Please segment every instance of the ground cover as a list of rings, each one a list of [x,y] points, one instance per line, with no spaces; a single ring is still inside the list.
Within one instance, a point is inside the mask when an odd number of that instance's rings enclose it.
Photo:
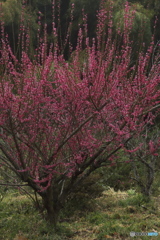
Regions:
[[[104,192],[102,196],[89,202],[87,206],[81,206],[77,208],[77,211],[72,212],[72,208],[68,206],[69,209],[64,209],[61,215],[61,220],[56,233],[51,226],[50,227],[47,223],[35,209],[32,202],[27,197],[16,192],[8,192],[4,197],[0,203],[0,239],[3,240],[66,240],[80,240],[84,239],[89,240],[122,239],[126,240],[131,239],[130,234],[131,231],[140,232],[158,232],[160,228],[160,198],[154,196],[149,203],[145,202],[143,197],[132,190],[125,192],[120,191],[116,192],[112,189],[109,189]],[[136,240],[143,239],[145,240],[150,239],[156,239],[156,237],[136,237]],[[82,205],[81,201],[78,205]]]

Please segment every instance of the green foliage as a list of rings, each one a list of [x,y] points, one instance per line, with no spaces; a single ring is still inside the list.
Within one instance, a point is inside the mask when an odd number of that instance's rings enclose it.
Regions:
[[[138,207],[147,201],[147,200],[143,195],[138,193],[139,194],[135,194],[132,196],[133,195],[129,195],[129,197],[123,200],[119,200],[119,206],[127,207],[130,206],[134,206]]]
[[[160,195],[160,183],[159,185],[160,181],[159,166],[156,166],[156,172],[154,182],[152,188],[152,195],[158,197],[156,196]],[[157,160],[157,165],[159,165],[159,163]]]
[[[149,44],[151,37],[151,30],[150,21],[153,16],[153,11],[145,10],[143,6],[138,3],[133,5],[132,6],[130,12],[131,18],[134,10],[135,11],[134,15],[132,28],[131,35],[131,39],[136,40],[137,38],[139,41],[141,36],[142,38],[142,39],[139,43],[145,42],[145,43]],[[121,9],[115,13],[114,20],[114,24],[116,29],[120,29],[123,31],[124,24],[124,20],[123,17],[125,13],[123,9]]]
[[[135,195],[136,193],[134,189],[130,189],[127,191],[128,195]]]
[[[75,192],[71,194],[67,200],[66,204],[62,212],[62,215],[72,216],[77,212],[81,211],[81,214],[85,214],[84,215],[89,211],[93,211],[95,206],[95,198],[97,198],[101,196],[103,191],[104,191],[104,188],[99,182],[101,178],[101,175],[97,173],[98,174],[94,173],[93,174],[89,176],[86,180],[84,180],[83,184],[78,187]]]
[[[160,9],[160,1],[158,0],[151,0],[153,1],[147,0],[142,0],[140,1],[141,3],[142,4],[147,8],[155,10],[155,12],[158,12]]]
[[[8,25],[14,22],[14,23],[18,23],[20,19],[21,13],[21,3],[20,1],[12,0],[8,0],[2,3],[2,20],[4,21],[5,25]]]
[[[125,158],[120,158],[120,159],[122,162],[123,163],[116,163],[116,164],[112,166],[108,166],[103,168],[99,170],[101,172],[102,176],[100,182],[104,188],[110,186],[108,187],[114,188],[115,191],[122,190],[127,190],[134,186],[134,182],[132,181],[130,177],[131,175],[131,171],[132,167],[131,167],[130,163],[125,163]],[[123,162],[124,161],[124,164]]]
[[[99,10],[99,5],[101,1],[102,0],[71,0],[70,3],[70,4],[74,3],[75,5],[74,14],[73,29],[73,33],[75,33],[78,29],[78,24],[82,25],[83,21],[82,9],[84,9],[84,13],[87,14],[88,29],[89,31],[88,33],[90,37],[91,37],[95,36],[96,26],[97,16],[96,18],[97,12],[98,8]]]
[[[35,47],[38,27],[37,20],[37,11],[30,6],[32,5],[25,6],[25,7],[22,14],[22,3],[21,1],[13,0],[6,0],[6,1],[2,3],[2,7],[1,9],[2,15],[2,19],[1,19],[4,23],[6,33],[7,32],[10,44],[13,51],[16,56],[18,57],[20,53],[19,47],[20,43],[18,40],[18,35],[20,34],[21,36],[22,32],[20,29],[20,25],[23,24],[23,26],[27,29],[27,34],[28,34],[30,38],[29,51],[30,55],[33,55],[33,51]]]
[[[108,214],[104,213],[106,214],[103,214],[99,212],[92,212],[94,213],[90,213],[90,214],[86,216],[87,222],[88,220],[91,224],[95,224],[98,225],[102,223],[106,223],[104,222],[108,221],[108,216],[109,218]]]

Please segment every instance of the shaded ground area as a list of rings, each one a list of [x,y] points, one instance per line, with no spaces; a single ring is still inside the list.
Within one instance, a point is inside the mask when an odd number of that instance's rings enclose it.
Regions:
[[[3,240],[66,240],[80,240],[84,239],[89,240],[122,239],[127,240],[131,239],[130,234],[131,231],[140,232],[158,232],[160,228],[160,197],[152,198],[151,202],[146,203],[141,195],[132,190],[125,192],[120,191],[116,192],[110,188],[108,191],[103,192],[102,196],[87,203],[89,205],[84,207],[84,211],[79,209],[72,214],[71,212],[67,214],[62,212],[61,222],[56,233],[50,225],[49,227],[43,218],[41,217],[40,213],[36,211],[32,203],[25,195],[21,195],[13,192],[9,192],[0,203],[0,239]],[[143,239],[159,239],[155,237],[136,237],[136,240]]]

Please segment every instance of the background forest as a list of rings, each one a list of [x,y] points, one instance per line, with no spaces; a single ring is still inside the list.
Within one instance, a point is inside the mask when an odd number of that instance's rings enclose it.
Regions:
[[[96,16],[101,0],[63,0],[59,1],[43,0],[42,1],[36,0],[23,1],[19,0],[1,0],[1,8],[2,12],[1,17],[4,22],[5,28],[9,35],[9,39],[13,48],[15,53],[17,50],[17,41],[20,29],[20,25],[22,16],[21,13],[22,5],[25,4],[23,19],[24,23],[28,25],[28,29],[30,36],[30,48],[31,52],[36,46],[37,42],[37,35],[39,30],[42,38],[43,32],[44,23],[47,24],[48,42],[52,42],[52,24],[53,20],[56,19],[56,28],[58,25],[61,41],[59,38],[59,44],[63,44],[64,39],[66,35],[68,27],[70,21],[72,4],[73,3],[75,4],[73,16],[72,32],[70,36],[72,44],[75,45],[77,40],[76,37],[79,27],[82,23],[82,9],[84,9],[84,13],[87,14],[89,35],[91,37],[95,36],[96,26]],[[129,2],[136,13],[134,24],[132,31],[132,35],[134,42],[139,41],[138,44],[144,42],[148,44],[153,33],[155,37],[155,43],[159,41],[160,37],[160,30],[159,32],[160,24],[160,2],[157,0],[149,1],[151,0],[143,0],[139,1],[131,0],[127,2]],[[114,0],[113,3],[113,16],[115,28],[119,22],[123,15],[123,5],[125,2],[125,0]],[[53,18],[53,14],[52,3],[54,3],[55,7],[54,12],[54,19]],[[136,36],[141,32],[141,37]],[[156,20],[156,26],[154,25]]]

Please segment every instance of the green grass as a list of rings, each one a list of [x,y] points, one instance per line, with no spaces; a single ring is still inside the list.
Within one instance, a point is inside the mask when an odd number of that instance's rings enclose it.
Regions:
[[[115,192],[111,189],[104,192],[103,196],[98,198],[94,202],[94,207],[93,209],[89,207],[87,212],[87,205],[85,211],[80,208],[74,209],[73,213],[68,214],[65,208],[61,215],[61,222],[58,226],[58,230],[55,232],[53,228],[47,224],[38,211],[36,211],[31,201],[24,195],[16,194],[13,192],[8,192],[0,203],[0,240],[70,240],[80,240],[84,239],[89,240],[121,239],[128,240],[132,238],[128,235],[132,231],[141,232],[156,231],[158,232],[160,228],[160,212],[158,198],[154,198],[149,202],[145,202],[142,196],[133,191],[132,194],[125,192]],[[144,240],[151,239],[156,239],[158,238],[147,237],[143,237]],[[136,237],[136,240],[143,238]]]

